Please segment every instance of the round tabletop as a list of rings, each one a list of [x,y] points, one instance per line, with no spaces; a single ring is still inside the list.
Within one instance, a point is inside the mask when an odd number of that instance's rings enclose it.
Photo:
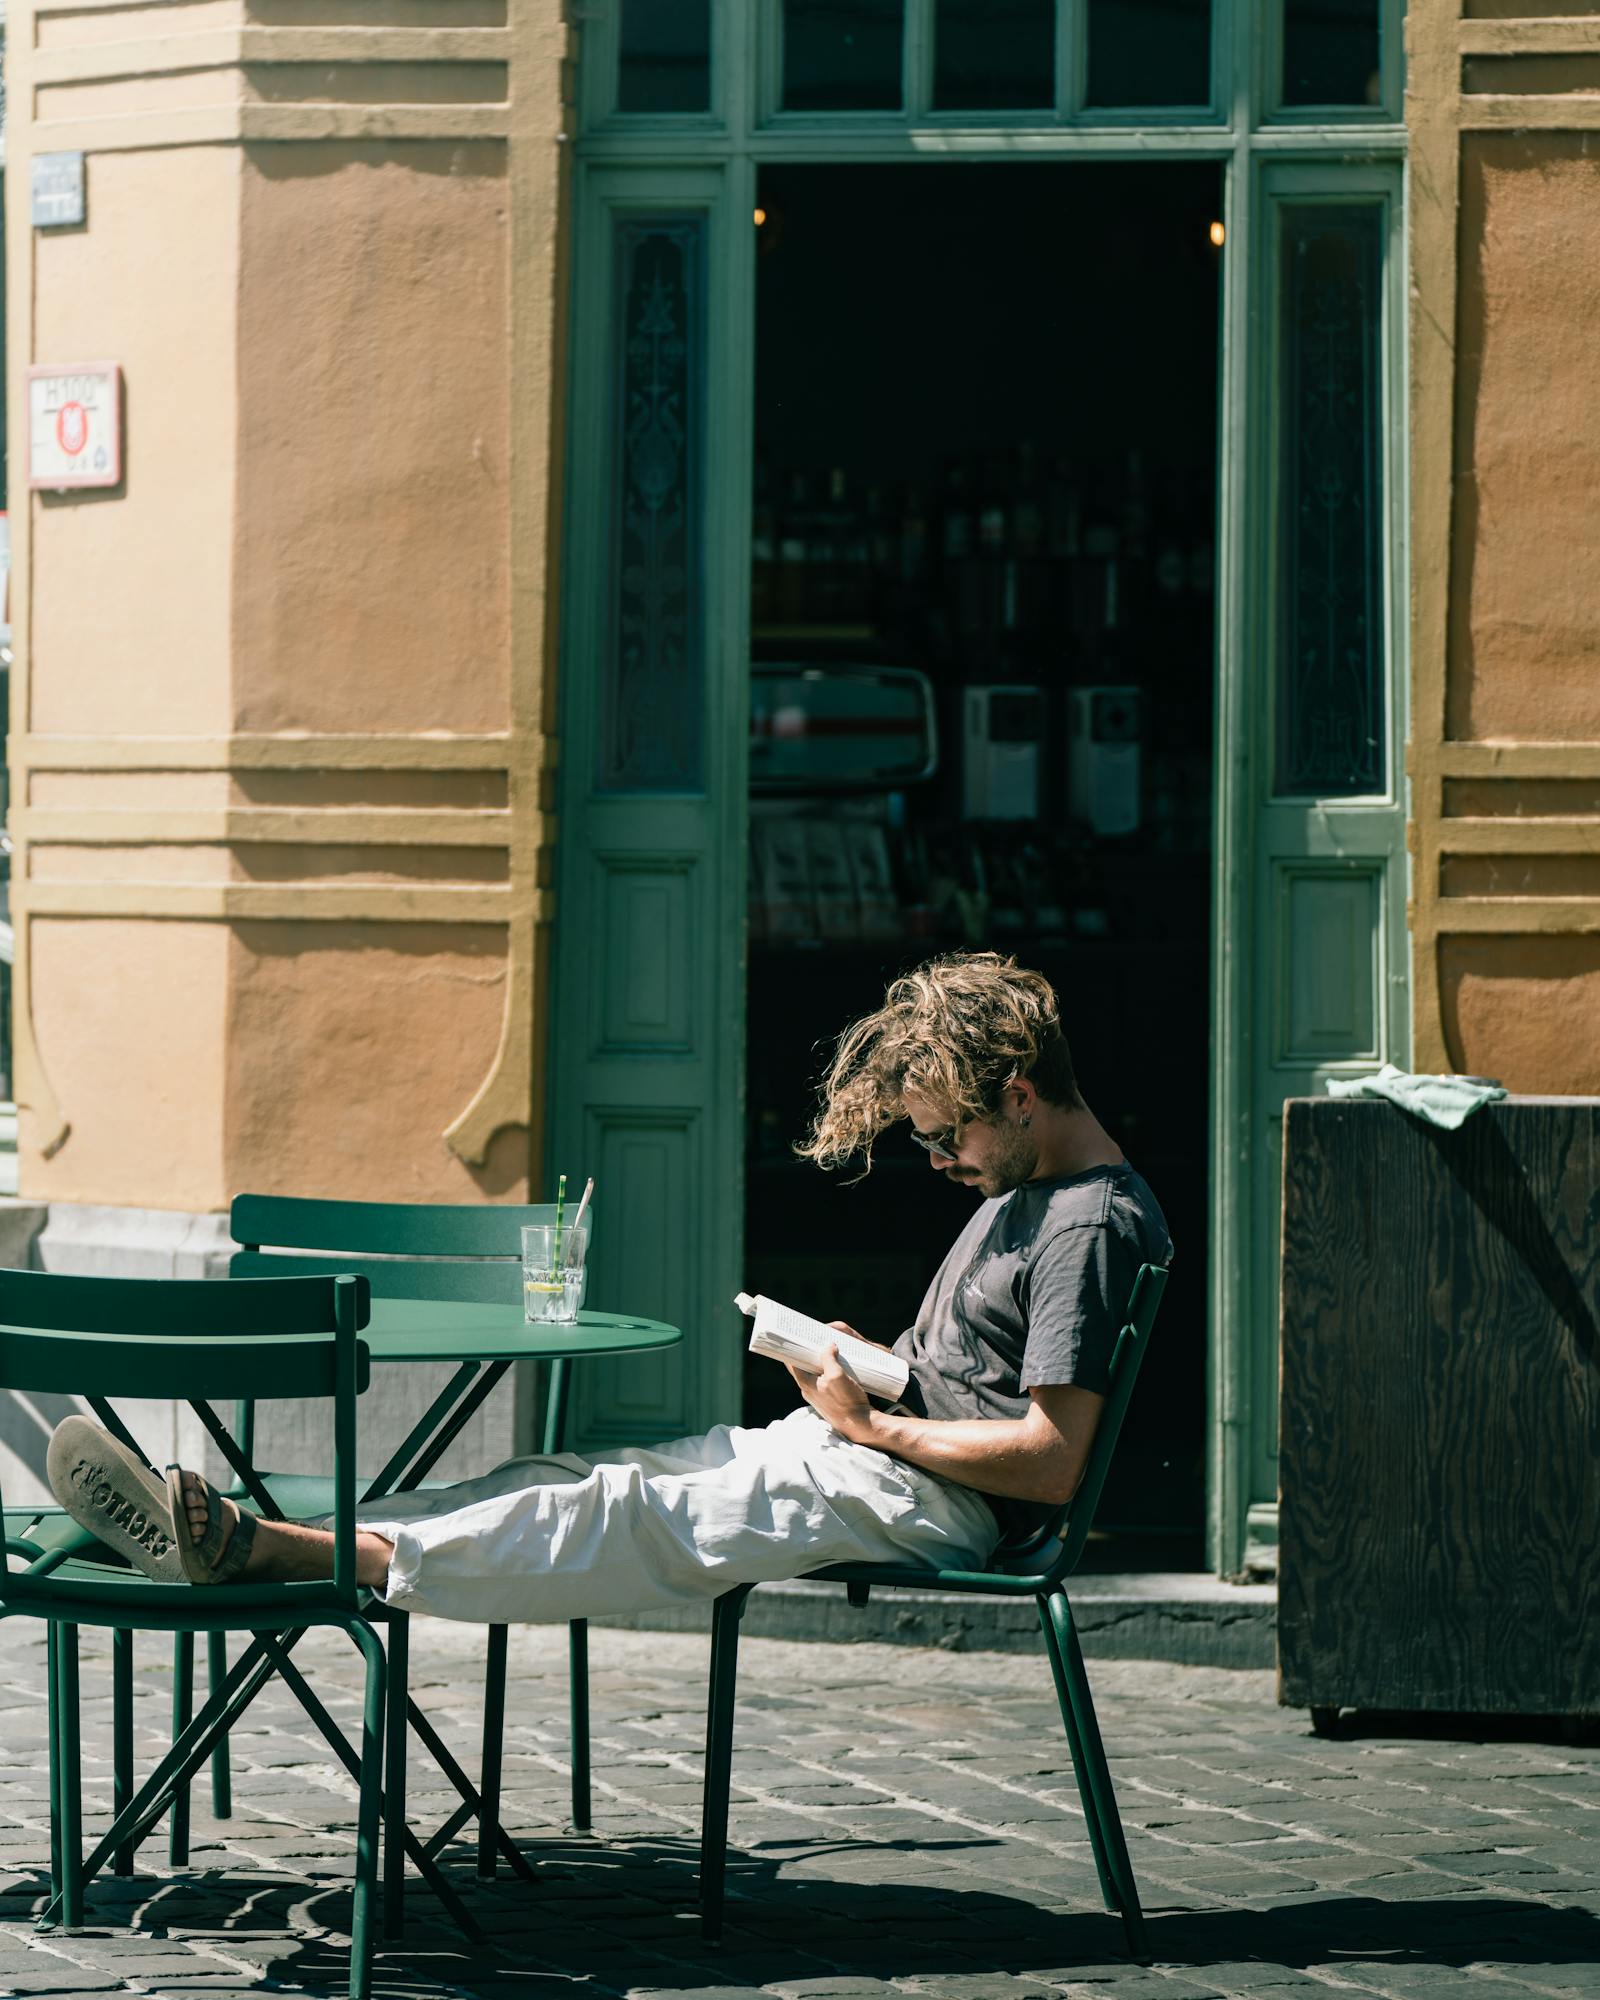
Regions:
[[[522,1358],[553,1359],[640,1352],[676,1345],[682,1339],[679,1327],[639,1316],[583,1310],[575,1322],[563,1324],[527,1324],[519,1304],[373,1297],[370,1324],[361,1332],[374,1362],[429,1362],[498,1361]]]

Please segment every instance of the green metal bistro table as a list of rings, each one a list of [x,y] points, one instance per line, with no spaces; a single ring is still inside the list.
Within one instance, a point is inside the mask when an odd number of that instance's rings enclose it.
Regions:
[[[364,1503],[420,1484],[517,1360],[541,1360],[553,1363],[552,1399],[561,1397],[560,1406],[546,1409],[545,1452],[559,1449],[565,1390],[565,1363],[584,1358],[649,1351],[676,1345],[682,1337],[679,1327],[635,1315],[580,1311],[575,1324],[525,1324],[519,1307],[507,1304],[374,1297],[364,1337],[374,1364],[456,1363],[456,1372],[362,1495]]]
[[[454,1373],[361,1495],[360,1507],[421,1485],[477,1410],[518,1360],[547,1361],[552,1368],[542,1444],[546,1456],[560,1449],[569,1363],[584,1358],[660,1350],[682,1340],[678,1326],[639,1316],[582,1310],[572,1324],[526,1324],[520,1304],[374,1296],[363,1335],[373,1366],[454,1363]],[[478,1821],[478,1872],[492,1876],[497,1855],[528,1880],[534,1871],[499,1822],[499,1745],[502,1728],[507,1627],[489,1626],[482,1786],[476,1788],[412,1697],[389,1701],[384,1780],[384,1931],[392,1937],[398,1929],[404,1860],[408,1856],[465,1933],[480,1939],[483,1934],[436,1866],[434,1856],[473,1819]],[[270,1518],[323,1512],[312,1496],[326,1481],[274,1476],[270,1491],[251,1462],[249,1438],[234,1439],[207,1403],[191,1405],[248,1492]],[[461,1798],[460,1807],[424,1841],[405,1825],[405,1733],[408,1722]],[[581,1621],[570,1625],[574,1760],[572,1791],[580,1825],[588,1822],[587,1628]],[[404,1613],[388,1613],[391,1691],[406,1688],[409,1621]],[[276,1662],[338,1755],[347,1750],[282,1649]]]
[[[582,1310],[574,1323],[527,1323],[518,1304],[374,1297],[365,1338],[373,1364],[456,1363],[455,1373],[361,1497],[365,1506],[391,1492],[411,1491],[425,1480],[466,1424],[518,1360],[542,1360],[552,1364],[542,1443],[547,1456],[560,1449],[563,1439],[569,1362],[583,1358],[652,1351],[678,1344],[682,1331],[671,1324],[637,1316]],[[507,1627],[489,1626],[481,1785],[475,1788],[421,1709],[410,1698],[390,1704],[390,1747],[384,1779],[391,1837],[385,1844],[385,1933],[398,1931],[404,1854],[410,1851],[437,1892],[443,1885],[431,1867],[435,1855],[475,1817],[478,1824],[478,1873],[493,1875],[497,1853],[528,1880],[534,1871],[499,1822],[499,1797]],[[425,1842],[415,1843],[404,1823],[404,1732],[407,1721],[462,1799],[458,1808]],[[580,1621],[569,1626],[573,1760],[572,1793],[580,1824],[588,1824],[587,1625]],[[408,1644],[406,1615],[389,1615],[391,1684],[405,1685]]]

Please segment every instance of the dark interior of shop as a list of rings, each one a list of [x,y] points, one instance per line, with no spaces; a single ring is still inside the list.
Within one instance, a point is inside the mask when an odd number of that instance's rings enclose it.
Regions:
[[[1009,951],[1054,980],[1085,1098],[1162,1200],[1177,1248],[1174,1276],[1100,1511],[1107,1560],[1200,1568],[1204,1495],[1209,977],[1220,172],[1204,164],[936,164],[768,167],[759,179],[756,420],[752,548],[751,858],[745,1271],[748,1287],[886,1341],[902,1332],[973,1201],[894,1128],[865,1180],[825,1174],[793,1157],[833,1035],[880,1000],[888,979],[938,950],[966,946]],[[795,1400],[784,1371],[755,1356],[747,1362],[746,1420],[767,1422]]]

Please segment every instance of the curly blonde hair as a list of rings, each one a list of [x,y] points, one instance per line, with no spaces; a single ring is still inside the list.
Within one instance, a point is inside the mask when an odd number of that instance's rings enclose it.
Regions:
[[[870,1172],[873,1144],[880,1133],[906,1114],[902,1096],[910,1087],[950,1117],[958,1135],[967,1124],[993,1114],[1006,1085],[1026,1076],[1045,1100],[1070,1107],[1081,1104],[1068,1046],[1060,1028],[1057,998],[1048,979],[995,952],[954,952],[937,957],[892,981],[881,1009],[852,1024],[841,1034],[819,1089],[819,1107],[807,1136],[794,1150],[822,1167],[836,1167],[861,1154]]]

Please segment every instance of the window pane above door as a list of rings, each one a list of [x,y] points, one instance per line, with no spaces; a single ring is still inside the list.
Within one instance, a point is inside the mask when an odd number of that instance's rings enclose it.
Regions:
[[[1088,54],[1086,104],[1096,108],[1209,106],[1210,96],[1211,0],[1088,0]]]
[[[904,0],[783,0],[783,109],[793,111],[844,111],[899,110],[903,100]]]
[[[1377,204],[1287,204],[1280,213],[1279,463],[1275,793],[1280,796],[1342,796],[1381,793],[1387,788],[1382,591],[1382,475],[1381,286],[1384,210]]]
[[[1379,0],[1284,0],[1282,102],[1286,107],[1379,105],[1381,98]]]
[[[1055,0],[936,0],[934,106],[937,111],[1048,108],[1055,102]]]
[[[621,0],[617,109],[622,113],[685,114],[704,113],[710,109],[710,0]]]

